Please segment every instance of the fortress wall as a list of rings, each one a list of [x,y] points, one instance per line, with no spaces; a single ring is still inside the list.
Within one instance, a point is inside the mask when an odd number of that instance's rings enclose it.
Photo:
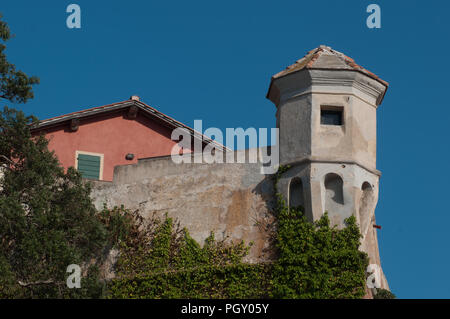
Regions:
[[[197,164],[193,163],[175,164],[170,157],[164,157],[139,160],[137,164],[119,166],[115,166],[113,182],[94,181],[92,195],[96,208],[101,209],[105,203],[109,208],[122,205],[132,210],[138,209],[144,217],[150,217],[154,214],[162,218],[167,211],[168,216],[177,219],[182,227],[186,227],[194,239],[201,244],[214,231],[218,240],[228,236],[228,240],[254,242],[245,261],[253,263],[270,260],[273,256],[269,248],[270,230],[268,226],[273,222],[271,210],[275,203],[272,175],[260,174],[261,164],[239,164]],[[371,262],[380,265],[376,230],[369,226],[360,248],[368,253]],[[388,287],[384,274],[382,274],[382,288]],[[279,186],[280,190],[284,189],[285,183],[282,177]],[[246,154],[249,150],[235,152],[236,156]],[[367,217],[371,219],[371,224],[375,223],[374,214]],[[320,196],[320,191],[316,190],[316,196]]]
[[[264,250],[269,246],[269,232],[265,228],[273,220],[269,210],[274,203],[274,194],[272,178],[260,173],[260,164],[216,164],[199,164],[191,163],[175,164],[170,157],[139,160],[137,164],[114,167],[114,182],[94,182],[92,197],[97,208],[102,209],[104,202],[109,208],[122,205],[133,210],[138,209],[143,216],[148,217],[155,213],[162,218],[167,211],[168,216],[178,219],[182,227],[187,227],[192,237],[202,244],[213,230],[218,241],[228,235],[230,240],[236,241],[243,240],[247,243],[254,242],[246,262],[259,262],[270,258],[270,252]],[[248,151],[237,151],[241,155]]]

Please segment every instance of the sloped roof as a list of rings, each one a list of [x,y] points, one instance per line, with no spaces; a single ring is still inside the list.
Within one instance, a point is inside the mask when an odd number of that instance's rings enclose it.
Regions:
[[[37,131],[74,119],[80,119],[115,111],[128,108],[135,105],[139,110],[144,112],[144,114],[157,119],[167,126],[174,129],[177,128],[184,128],[193,136],[197,138],[202,138],[206,143],[211,143],[224,151],[230,151],[225,146],[198,132],[186,125],[170,117],[150,106],[138,100],[132,99],[120,102],[87,109],[55,117],[39,121],[39,123],[31,128],[33,131]]]
[[[308,52],[305,56],[286,68],[286,69],[276,74],[272,77],[272,81],[298,71],[305,69],[349,70],[358,71],[380,82],[386,86],[389,86],[388,82],[381,79],[373,73],[359,65],[351,58],[342,53],[322,44],[321,46]]]

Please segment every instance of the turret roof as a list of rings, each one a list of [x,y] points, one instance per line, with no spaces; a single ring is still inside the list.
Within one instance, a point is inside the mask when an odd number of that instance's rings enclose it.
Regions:
[[[382,83],[387,87],[389,84],[371,72],[359,65],[351,58],[342,53],[322,44],[321,46],[308,52],[305,56],[286,68],[286,69],[276,74],[272,77],[272,81],[298,71],[305,69],[350,70],[358,71]]]

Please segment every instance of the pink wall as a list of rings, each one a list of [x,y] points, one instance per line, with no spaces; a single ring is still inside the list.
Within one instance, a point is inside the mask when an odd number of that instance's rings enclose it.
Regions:
[[[66,169],[71,166],[75,166],[75,151],[81,151],[104,154],[104,159],[103,180],[108,181],[113,181],[113,176],[114,166],[137,163],[138,159],[143,158],[170,155],[172,147],[177,143],[170,139],[172,129],[162,125],[140,114],[134,119],[128,119],[121,112],[116,114],[100,115],[92,119],[81,119],[79,127],[76,132],[69,131],[69,123],[65,122],[58,127],[45,129],[45,135],[49,142],[49,149],[54,151],[63,167]],[[135,155],[134,160],[126,160],[125,155],[131,153]]]

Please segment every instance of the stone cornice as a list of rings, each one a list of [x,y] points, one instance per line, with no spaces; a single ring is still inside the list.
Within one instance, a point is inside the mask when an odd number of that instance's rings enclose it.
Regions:
[[[341,164],[356,165],[378,176],[381,176],[381,172],[375,168],[371,168],[361,162],[344,158],[329,158],[313,156],[306,156],[304,157],[296,158],[286,163],[281,163],[284,165],[296,166],[297,165],[312,163],[324,163]]]
[[[387,89],[386,85],[360,72],[353,70],[348,70],[307,69],[290,74],[282,78],[273,81],[267,97],[278,106],[288,100],[302,95],[314,93],[321,93],[344,94],[354,95],[358,97],[376,108],[381,104]]]

